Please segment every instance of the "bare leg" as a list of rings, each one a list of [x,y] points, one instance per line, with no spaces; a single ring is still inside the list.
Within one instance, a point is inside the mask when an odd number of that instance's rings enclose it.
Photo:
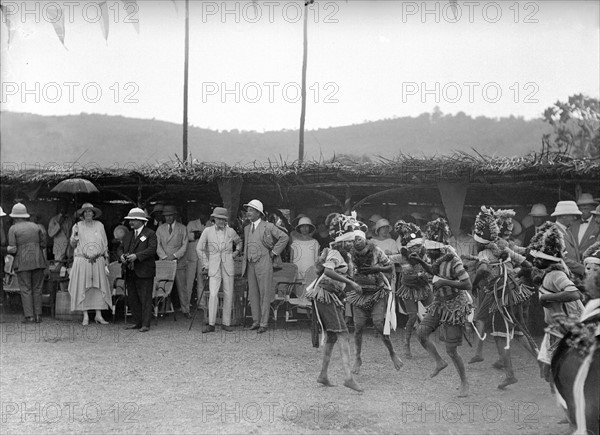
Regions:
[[[461,383],[459,392],[458,397],[467,397],[469,393],[469,384],[466,375],[465,367],[462,359],[458,353],[457,349],[455,344],[446,344],[446,351],[453,363],[459,375]]]
[[[442,359],[437,350],[434,344],[430,342],[429,337],[432,331],[430,331],[421,324],[417,330],[417,335],[420,343],[429,353],[434,359],[436,363],[436,367],[430,376],[432,378],[438,375],[442,370],[446,368],[448,364]]]
[[[373,322],[375,323],[375,328],[378,330],[382,337],[383,342],[386,347],[387,348],[393,363],[396,370],[400,370],[404,364],[401,360],[397,355],[395,351],[389,335],[383,335],[383,321],[378,321]]]
[[[505,339],[502,337],[495,337],[497,349],[503,363],[506,376],[504,380],[498,385],[498,389],[503,389],[512,384],[518,382],[514,375],[510,353],[510,350],[505,350],[504,347]]]
[[[410,348],[410,344],[411,336],[413,332],[415,323],[416,323],[417,319],[416,305],[414,301],[405,301],[406,307],[407,305],[407,310],[415,310],[408,312],[408,318],[405,329],[404,344],[404,354],[406,358],[412,358],[412,354]]]
[[[333,386],[328,378],[328,369],[331,359],[333,349],[335,345],[337,338],[336,334],[329,332],[328,335],[328,340],[325,345],[322,364],[322,368],[320,373],[316,381],[326,386]],[[332,333],[336,338],[330,337]]]
[[[483,347],[484,343],[477,335],[475,339],[477,342],[476,352],[469,362],[469,364],[475,363],[479,362],[484,361],[483,354]],[[485,327],[484,322],[478,320],[475,325],[477,329],[482,336],[485,331]]]
[[[355,351],[356,353],[355,358],[355,362],[352,371],[353,374],[358,374],[360,370],[362,363],[361,354],[363,338],[363,334],[367,319],[363,311],[359,308],[355,307],[354,318],[355,329],[354,331]]]
[[[350,369],[350,354],[349,337],[348,333],[340,333],[340,343],[342,359],[345,374],[345,378],[344,385],[345,386],[354,390],[360,392],[364,391],[362,387],[354,380],[352,373]]]

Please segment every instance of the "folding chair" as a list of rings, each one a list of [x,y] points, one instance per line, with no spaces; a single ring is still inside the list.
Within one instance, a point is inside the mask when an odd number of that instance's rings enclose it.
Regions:
[[[154,308],[154,315],[156,319],[156,324],[158,324],[158,319],[160,308],[162,307],[162,314],[173,313],[174,321],[176,321],[176,314],[171,301],[171,294],[177,269],[177,262],[169,260],[158,260],[156,263],[156,272],[154,282],[153,296]]]
[[[274,271],[272,288],[274,293],[274,298],[271,304],[271,309],[273,313],[274,320],[277,321],[277,316],[278,310],[283,304],[287,304],[286,315],[287,319],[289,316],[289,305],[290,295],[296,286],[302,283],[296,280],[297,272],[297,265],[290,263],[281,263],[281,269]]]
[[[304,282],[298,280],[298,285],[294,287],[293,291],[288,297],[288,302],[291,306],[289,309],[290,312],[295,309],[301,308],[307,311],[310,318],[312,307],[311,301],[304,297],[307,285],[308,285],[317,279],[316,267],[312,266],[305,272],[304,278]],[[286,316],[286,321],[289,321],[287,314]]]
[[[127,305],[127,295],[125,287],[125,280],[122,274],[122,265],[120,262],[116,261],[108,264],[109,276],[108,274],[109,283],[111,290],[112,300],[113,304],[112,311],[113,322],[115,317],[117,303],[122,300],[124,301],[124,314],[125,324],[127,321],[128,310]]]

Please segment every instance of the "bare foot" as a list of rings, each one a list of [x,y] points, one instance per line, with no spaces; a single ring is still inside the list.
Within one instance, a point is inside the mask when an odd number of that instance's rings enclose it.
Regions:
[[[430,378],[434,378],[436,376],[444,369],[449,365],[444,361],[441,361],[441,363],[437,364],[435,370],[431,373]]]
[[[502,361],[500,360],[496,360],[492,365],[492,367],[498,370],[504,370],[504,365]]]
[[[518,382],[516,378],[514,376],[512,377],[507,377],[499,384],[497,388],[500,389],[505,389],[507,386]]]
[[[334,386],[329,380],[327,377],[328,376],[321,376],[321,375],[317,378],[317,382],[322,384],[325,386],[330,387],[334,387]]]
[[[401,360],[397,355],[394,355],[390,358],[392,358],[393,363],[396,370],[400,370],[403,366],[403,362]]]
[[[363,392],[364,390],[363,388],[359,386],[353,378],[351,378],[344,381],[344,386],[345,386],[359,392]]]
[[[461,384],[460,389],[458,396],[459,397],[467,397],[469,394],[469,384],[465,382]]]
[[[470,359],[468,363],[469,364],[471,364],[484,361],[484,359],[483,357],[479,355],[476,355]]]
[[[353,374],[359,374],[360,368],[362,364],[362,361],[360,357],[357,357],[354,365],[352,371]]]

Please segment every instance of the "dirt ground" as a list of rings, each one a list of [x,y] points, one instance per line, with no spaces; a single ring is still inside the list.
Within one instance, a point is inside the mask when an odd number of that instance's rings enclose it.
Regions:
[[[503,391],[495,388],[503,374],[490,367],[496,356],[493,342],[485,343],[485,362],[466,366],[472,393],[468,398],[457,398],[458,377],[451,363],[436,379],[427,379],[434,364],[413,336],[413,359],[405,361],[401,371],[395,371],[383,344],[372,328],[367,331],[363,348],[363,369],[356,379],[366,390],[360,394],[342,386],[343,374],[339,350],[335,350],[329,377],[338,386],[331,388],[316,383],[322,351],[311,346],[309,322],[280,323],[262,335],[236,328],[236,332],[201,334],[201,320],[188,332],[189,320],[164,318],[147,333],[124,330],[122,320],[115,324],[82,326],[77,322],[55,321],[46,316],[42,324],[22,325],[18,313],[2,317],[0,362],[1,434],[64,433],[307,433],[514,434],[569,434],[569,426],[559,423],[563,416],[550,392],[549,386],[540,379],[536,362],[517,344],[514,350],[514,361],[518,383]],[[459,350],[466,362],[474,352],[465,342]],[[395,348],[401,350],[402,331],[392,333]],[[444,347],[436,340],[439,350]]]

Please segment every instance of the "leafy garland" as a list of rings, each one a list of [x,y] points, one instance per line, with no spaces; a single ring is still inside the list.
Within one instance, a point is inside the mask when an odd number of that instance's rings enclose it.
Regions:
[[[598,327],[598,322],[587,322],[585,323],[579,322],[577,318],[573,317],[568,317],[563,314],[553,316],[556,324],[546,328],[548,332],[561,336],[566,336],[566,342],[568,346],[578,351],[581,356],[585,358],[589,353],[590,349],[597,339],[596,334]]]
[[[104,257],[104,253],[100,253],[93,256],[91,256],[87,255],[84,251],[83,256],[84,258],[92,264],[94,264],[100,257]]]

